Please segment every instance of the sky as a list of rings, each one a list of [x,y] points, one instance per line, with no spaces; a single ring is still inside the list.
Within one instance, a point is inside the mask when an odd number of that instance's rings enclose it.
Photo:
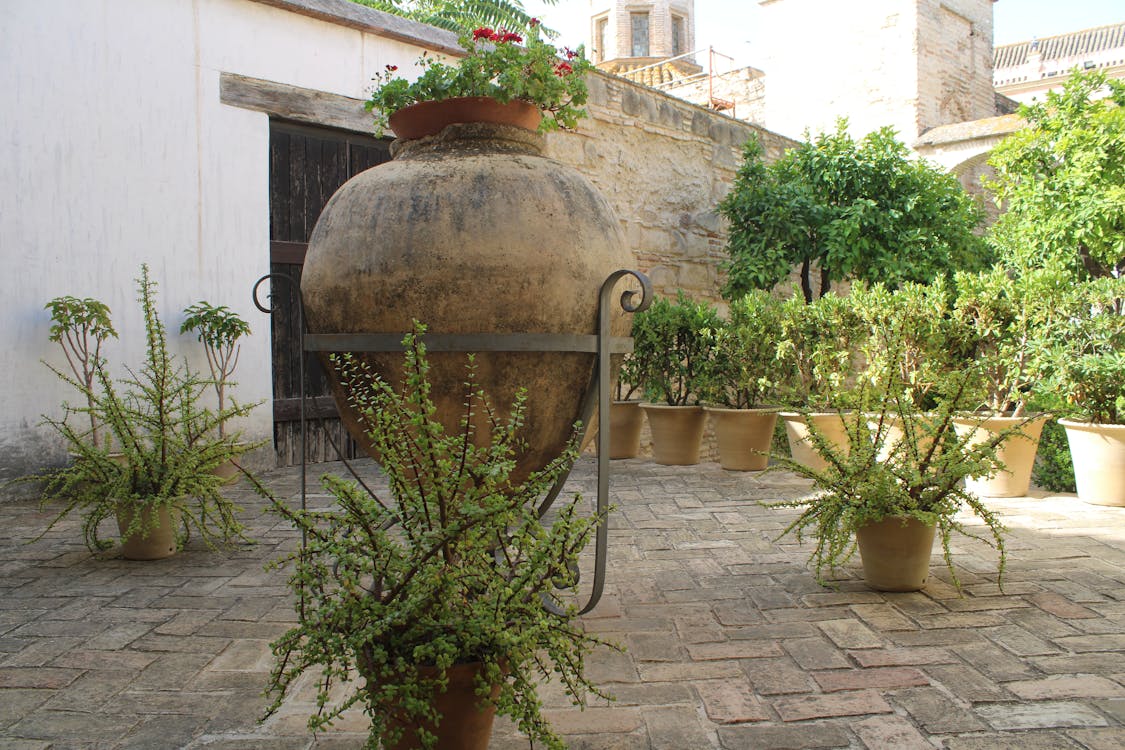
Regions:
[[[1125,4],[1120,0],[1000,0],[994,4],[994,44],[1005,44],[1077,31],[1096,26],[1125,22]],[[735,58],[737,62],[747,65],[763,63],[762,39],[755,39],[755,27],[759,11],[757,0],[695,0],[697,48],[712,46],[717,51]],[[547,26],[561,32],[559,43],[573,47],[588,42],[590,7],[590,0],[559,0],[553,7],[540,0],[523,0],[524,7],[534,16],[540,17]]]

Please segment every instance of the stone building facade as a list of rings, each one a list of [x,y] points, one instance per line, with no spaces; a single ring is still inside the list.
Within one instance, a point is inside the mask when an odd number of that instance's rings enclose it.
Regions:
[[[996,91],[1018,102],[1027,103],[1037,98],[1042,100],[1047,91],[1060,88],[1070,76],[1075,68],[1082,70],[1099,70],[1112,78],[1125,78],[1125,22],[995,47],[993,78]]]

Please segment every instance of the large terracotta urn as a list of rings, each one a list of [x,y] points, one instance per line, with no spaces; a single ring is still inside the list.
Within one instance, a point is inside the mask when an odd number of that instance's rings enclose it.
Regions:
[[[308,331],[322,334],[407,333],[416,319],[428,326],[428,334],[596,334],[600,286],[613,271],[634,267],[617,219],[607,202],[578,171],[544,156],[544,136],[524,128],[486,123],[452,124],[434,136],[392,144],[393,160],[361,173],[342,186],[327,204],[312,234],[301,283]],[[562,451],[580,415],[580,403],[593,375],[594,354],[573,352],[495,351],[476,354],[477,382],[503,415],[522,387],[528,390],[528,405],[523,435],[528,445],[516,478],[545,465]],[[464,413],[467,354],[430,352],[432,395],[447,430],[456,430]],[[366,446],[361,424],[322,353],[340,415],[353,437]],[[361,355],[392,384],[400,383],[402,353]],[[616,305],[613,335],[627,336],[629,323]]]

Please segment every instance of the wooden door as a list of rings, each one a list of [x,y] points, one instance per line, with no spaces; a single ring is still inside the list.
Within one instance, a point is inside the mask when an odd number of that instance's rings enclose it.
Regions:
[[[300,464],[300,401],[302,390],[299,375],[301,357],[297,309],[298,289],[308,241],[320,213],[333,193],[351,176],[390,159],[389,142],[366,135],[272,120],[270,132],[270,205],[271,273],[284,273],[293,279],[294,285],[276,282],[271,285],[274,441],[279,466]],[[322,370],[315,356],[305,355],[307,460],[311,462],[337,460],[335,444],[346,458],[356,457],[357,449],[340,422]]]

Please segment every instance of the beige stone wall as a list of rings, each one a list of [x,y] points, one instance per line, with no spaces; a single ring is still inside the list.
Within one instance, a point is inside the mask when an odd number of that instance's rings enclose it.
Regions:
[[[752,134],[759,134],[769,155],[775,157],[793,142],[748,123],[697,107],[681,100],[616,77],[595,73],[590,77],[590,115],[575,133],[554,133],[548,137],[548,154],[579,169],[598,187],[620,217],[625,238],[637,259],[637,268],[649,274],[659,294],[672,294],[682,288],[695,299],[717,300],[722,281],[719,266],[724,258],[725,226],[715,207],[729,190],[741,158],[741,148]]]
[[[992,60],[993,13],[992,0],[924,0],[919,3],[917,37],[918,93],[917,134],[936,126],[991,117],[997,113],[992,78]]]

